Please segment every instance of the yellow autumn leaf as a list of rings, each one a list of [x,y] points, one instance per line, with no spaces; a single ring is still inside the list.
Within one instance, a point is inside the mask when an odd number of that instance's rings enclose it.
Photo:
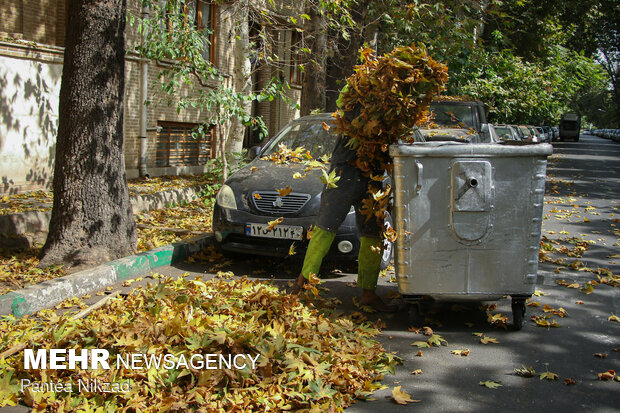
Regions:
[[[480,381],[479,384],[480,385],[488,388],[495,389],[502,386],[501,382],[488,380],[486,381]]]
[[[467,356],[470,354],[470,350],[469,349],[465,349],[463,350],[453,350],[452,349],[451,354],[459,356]]]
[[[276,226],[282,223],[284,219],[283,217],[280,217],[276,219],[268,222],[268,229],[269,231],[273,230]]]
[[[533,367],[529,366],[522,365],[522,368],[515,368],[514,370],[515,374],[516,374],[522,377],[526,377],[528,378],[533,377],[536,373]]]
[[[594,290],[592,283],[586,283],[582,289],[580,291],[586,294],[591,294]]]
[[[545,372],[540,374],[539,377],[540,380],[546,379],[547,380],[557,380],[560,378],[559,375],[556,374],[548,371]]]
[[[547,327],[560,327],[560,325],[554,320],[552,320],[548,318],[549,316],[546,317],[538,315],[533,315],[532,317],[531,315],[531,320],[535,322],[538,326]]]
[[[253,196],[254,198],[259,200],[262,199],[261,195],[258,193],[254,193]]]
[[[427,341],[429,345],[439,347],[442,345],[446,345],[448,344],[446,340],[441,336],[437,334],[432,334]]]
[[[616,314],[615,316],[612,312],[612,314],[609,318],[608,316],[608,321],[619,322],[620,324],[620,319]]]
[[[410,374],[415,375],[419,375],[423,373],[422,369],[417,369],[411,372],[413,373]]]
[[[392,395],[395,402],[400,405],[405,405],[409,403],[419,402],[421,400],[416,400],[412,399],[410,395],[405,392],[401,390],[401,386],[396,386],[392,391]]]
[[[598,379],[601,381],[613,380],[616,378],[616,374],[614,370],[608,370],[607,372],[601,373],[598,374]]]
[[[284,197],[285,196],[289,195],[292,191],[292,187],[290,186],[286,186],[285,188],[277,189],[277,191],[279,194],[279,195]]]
[[[295,245],[295,243],[292,243],[290,246],[289,250],[288,255],[291,256],[296,254]]]
[[[322,174],[320,178],[321,180],[327,187],[329,189],[337,188],[337,187],[336,183],[340,180],[340,176],[336,176],[336,169],[332,170],[328,175],[325,170],[322,169],[321,172]]]
[[[499,340],[497,339],[485,336],[483,336],[480,338],[480,342],[485,345],[491,343],[499,343]]]

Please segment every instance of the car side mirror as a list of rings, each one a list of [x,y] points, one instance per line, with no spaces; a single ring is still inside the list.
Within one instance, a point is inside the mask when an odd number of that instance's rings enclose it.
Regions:
[[[260,152],[261,150],[261,146],[252,146],[248,151],[246,155],[246,159],[248,160],[252,160],[256,158]]]

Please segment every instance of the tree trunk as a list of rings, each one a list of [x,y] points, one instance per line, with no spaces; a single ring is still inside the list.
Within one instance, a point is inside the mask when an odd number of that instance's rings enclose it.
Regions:
[[[59,106],[59,122],[53,183],[54,201],[48,236],[42,251],[41,267],[62,262],[68,267],[95,265],[134,253],[137,242],[136,227],[127,187],[123,146],[123,110],[126,0],[71,0],[68,12],[68,25]]]
[[[252,92],[251,71],[251,65],[249,57],[249,16],[247,7],[242,7],[243,14],[236,24],[235,28],[231,33],[235,43],[234,54],[233,80],[235,92],[248,95]],[[230,130],[226,144],[226,153],[230,155],[242,152],[246,126],[244,126],[241,119],[233,118]],[[248,100],[243,103],[244,112],[251,115],[252,102]],[[231,163],[236,164],[237,160],[234,156],[230,156]]]
[[[307,39],[310,44],[311,55],[310,56],[311,60],[306,64],[305,69],[301,99],[301,106],[300,110],[301,116],[309,115],[315,109],[325,111],[326,105],[325,84],[326,86],[326,70],[325,66],[326,54],[326,35],[325,18],[318,11],[315,7],[311,7],[309,12],[311,28]]]

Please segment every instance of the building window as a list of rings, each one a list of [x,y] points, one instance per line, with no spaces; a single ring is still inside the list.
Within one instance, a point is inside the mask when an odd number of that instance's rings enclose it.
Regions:
[[[208,31],[205,35],[206,39],[203,46],[202,55],[205,61],[215,63],[215,49],[216,9],[215,5],[208,1],[202,0],[179,0],[180,7],[179,11],[181,20],[174,25],[168,11],[167,16],[166,27],[168,31],[181,30],[192,24],[199,32]],[[163,7],[165,7],[167,0],[163,0]],[[181,27],[177,28],[178,23]]]
[[[196,0],[195,5],[195,20],[196,28],[200,31],[207,30],[209,31],[208,38],[208,44],[206,41],[205,43],[202,55],[205,60],[211,62],[215,62],[215,30],[216,26],[215,21],[215,5],[202,0]]]
[[[290,79],[290,83],[296,85],[302,85],[303,79],[303,72],[302,37],[300,33],[296,31],[292,31],[291,42],[291,60]]]
[[[159,121],[158,126],[156,156],[156,166],[162,167],[171,166],[190,166],[203,165],[212,157],[214,145],[213,138],[214,138],[213,127],[207,126],[191,123],[185,123],[169,122]]]

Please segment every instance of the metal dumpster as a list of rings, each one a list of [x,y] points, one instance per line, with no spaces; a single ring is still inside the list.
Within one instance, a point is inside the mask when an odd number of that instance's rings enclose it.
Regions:
[[[410,316],[415,320],[420,311],[419,300],[428,297],[439,300],[493,300],[509,294],[512,299],[513,325],[516,330],[521,328],[525,311],[525,300],[533,294],[536,285],[547,158],[553,152],[550,144],[527,145],[465,144],[451,141],[391,145],[390,154],[394,160],[393,180],[394,190],[393,216],[396,229],[399,235],[396,241],[395,258],[396,274],[400,293],[410,304]]]

